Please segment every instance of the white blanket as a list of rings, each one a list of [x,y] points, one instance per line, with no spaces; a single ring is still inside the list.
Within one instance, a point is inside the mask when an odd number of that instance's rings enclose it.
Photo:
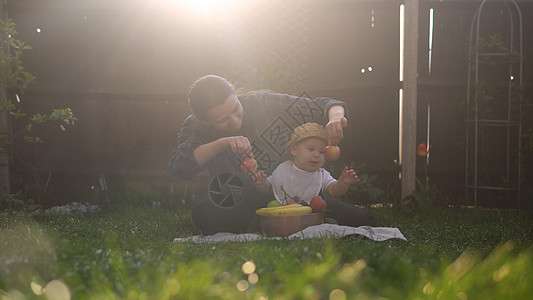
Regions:
[[[254,233],[237,234],[225,232],[217,233],[209,236],[199,235],[183,238],[175,238],[173,242],[190,242],[199,243],[222,242],[246,242],[267,239],[301,239],[312,238],[335,237],[342,237],[350,235],[361,235],[375,241],[384,241],[390,239],[400,239],[406,241],[408,241],[397,228],[385,227],[376,227],[364,226],[356,227],[342,226],[334,224],[322,224],[320,225],[310,226],[301,231],[285,237],[267,237],[263,235]]]

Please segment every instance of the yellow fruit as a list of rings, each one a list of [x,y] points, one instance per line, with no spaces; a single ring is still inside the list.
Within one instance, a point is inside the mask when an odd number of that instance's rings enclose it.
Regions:
[[[303,206],[299,204],[292,204],[294,205],[290,205],[270,208],[263,208],[256,210],[256,214],[263,216],[281,216],[298,215],[307,214],[312,212],[312,208],[308,206]]]
[[[264,212],[272,212],[277,210],[293,208],[297,207],[301,207],[303,205],[299,204],[294,204],[290,205],[286,205],[271,207],[267,207],[258,209],[259,211]]]
[[[275,215],[281,215],[279,216],[288,215],[298,215],[312,213],[312,208],[308,206],[300,206],[302,207],[297,207],[289,209],[276,211],[274,214]]]

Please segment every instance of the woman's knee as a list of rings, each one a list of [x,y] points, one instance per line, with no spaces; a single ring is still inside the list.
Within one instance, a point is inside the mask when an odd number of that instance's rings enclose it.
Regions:
[[[222,209],[215,206],[210,202],[204,202],[199,203],[193,208],[191,213],[193,224],[205,235],[210,235],[219,232],[229,232],[238,233],[246,230],[246,228],[249,223],[254,210],[233,208],[226,209]]]
[[[204,204],[200,203],[199,204],[193,207],[191,213],[191,215],[194,226],[196,226],[204,235],[208,235],[213,233],[213,229],[211,225],[207,224],[209,219],[206,215],[206,210],[202,207],[203,205]]]

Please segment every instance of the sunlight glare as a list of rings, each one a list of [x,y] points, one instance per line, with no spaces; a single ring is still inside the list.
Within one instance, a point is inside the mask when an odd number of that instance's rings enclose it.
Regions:
[[[173,6],[185,9],[194,13],[201,14],[217,13],[228,12],[236,8],[246,0],[165,0],[165,2]]]
[[[429,13],[429,39],[428,50],[428,73],[431,74],[432,60],[433,41],[434,13],[434,9],[432,8],[430,8]]]
[[[399,57],[400,55],[399,62],[400,66],[399,67],[399,80],[403,82],[404,74],[404,47],[405,23],[405,8],[404,4],[400,4],[400,23],[399,25],[400,29],[399,36],[400,34],[399,43],[400,41],[399,50]]]
[[[401,167],[402,163],[402,153],[403,133],[403,89],[400,88],[399,91],[398,95],[399,121],[398,130],[399,130],[398,135],[399,137],[398,142],[398,146],[399,156],[398,163]],[[399,177],[401,180],[401,173],[400,171]]]

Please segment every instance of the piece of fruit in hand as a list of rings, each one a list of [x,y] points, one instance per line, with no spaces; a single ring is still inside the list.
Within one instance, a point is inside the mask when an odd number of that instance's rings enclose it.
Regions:
[[[313,197],[310,203],[310,207],[314,210],[312,211],[322,212],[326,210],[326,203],[321,196],[317,196]]]
[[[243,172],[249,175],[252,175],[256,173],[258,168],[257,162],[255,159],[251,158],[246,158],[241,161],[240,167]]]
[[[324,153],[326,160],[331,161],[336,161],[340,156],[340,148],[336,145],[329,145],[325,147],[324,152]]]

